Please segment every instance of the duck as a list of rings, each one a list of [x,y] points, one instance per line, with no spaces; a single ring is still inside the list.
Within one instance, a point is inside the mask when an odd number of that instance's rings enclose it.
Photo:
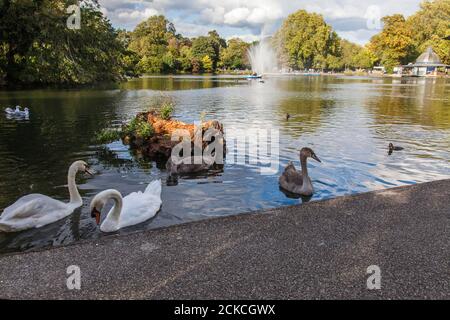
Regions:
[[[394,151],[400,151],[405,149],[403,147],[395,146],[394,147],[393,143],[389,143],[388,149],[388,153],[390,156],[393,152]]]
[[[286,113],[286,121],[290,121],[289,120],[291,117],[292,116],[288,113]]]
[[[9,207],[5,208],[0,216],[0,232],[15,232],[42,227],[55,222],[68,216],[76,209],[82,206],[83,202],[76,185],[75,179],[77,172],[83,172],[92,175],[86,162],[80,160],[75,162],[69,167],[68,174],[68,186],[70,197],[70,201],[66,203],[41,194],[31,194],[22,197]]]
[[[120,229],[142,223],[154,217],[160,209],[162,204],[161,195],[161,179],[150,182],[143,193],[140,191],[131,193],[123,198],[120,192],[114,189],[109,189],[101,192],[93,198],[90,205],[91,217],[95,218],[97,225],[100,225],[100,230],[106,233],[118,231]],[[111,198],[114,202],[114,206],[110,210],[103,222],[100,224],[102,210],[105,205]]]
[[[279,184],[281,188],[294,194],[305,196],[311,196],[314,192],[313,184],[308,174],[307,163],[307,158],[311,158],[321,163],[321,161],[316,155],[312,149],[305,147],[300,150],[301,171],[297,171],[293,163],[289,162],[279,180]]]

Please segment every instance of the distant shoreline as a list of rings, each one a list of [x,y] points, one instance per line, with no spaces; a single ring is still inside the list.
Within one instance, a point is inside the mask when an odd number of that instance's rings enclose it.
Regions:
[[[225,77],[229,76],[238,79],[245,79],[250,73],[220,73],[204,73],[200,74],[186,73],[178,73],[168,74],[164,73],[154,74],[146,74],[136,77],[131,77],[119,82],[99,83],[66,86],[62,85],[36,84],[11,86],[0,85],[0,91],[9,91],[32,90],[46,89],[65,90],[93,89],[117,87],[124,83],[138,79],[152,78],[189,77]],[[263,77],[287,77],[302,76],[306,77],[319,76],[329,76],[350,77],[390,78],[405,79],[417,78],[428,79],[434,79],[439,78],[446,79],[450,78],[450,75],[424,76],[425,77],[409,76],[403,76],[395,74],[373,74],[365,72],[363,73],[354,72],[350,73],[346,72],[331,73],[323,72],[308,72],[303,73],[277,73],[263,74]]]

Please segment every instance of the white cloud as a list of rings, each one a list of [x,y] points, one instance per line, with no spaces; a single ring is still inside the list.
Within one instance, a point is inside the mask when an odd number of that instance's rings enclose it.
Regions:
[[[228,36],[227,35],[226,40],[229,40],[235,38],[239,38],[246,42],[260,41],[260,36],[252,34],[243,34],[239,35],[235,34],[235,35]]]
[[[225,24],[234,25],[238,24],[246,20],[250,13],[250,11],[248,8],[244,8],[240,7],[241,8],[236,8],[228,12],[224,15],[224,22]]]
[[[146,8],[146,9],[142,11],[136,10],[132,10],[122,11],[117,14],[117,17],[119,21],[127,21],[125,22],[135,21],[139,22],[152,16],[157,15],[160,13],[156,10],[151,8]]]
[[[338,31],[339,36],[352,42],[362,45],[366,44],[369,39],[377,33],[379,32],[376,30],[358,29],[360,30],[346,31]]]
[[[281,20],[297,10],[301,9],[322,14],[326,20],[333,26],[340,35],[354,41],[361,43],[368,41],[375,30],[365,29],[366,23],[355,25],[355,21],[367,21],[367,11],[369,7],[374,6],[378,7],[383,16],[396,13],[407,15],[414,13],[418,8],[421,0],[388,0],[381,2],[377,0],[317,0],[313,1],[301,0],[199,0],[100,0],[100,4],[104,7],[113,25],[130,29],[142,20],[154,14],[164,14],[175,23],[178,31],[188,35],[196,35],[205,34],[208,30],[217,29],[219,33],[228,38],[232,35],[248,36],[250,34],[257,36],[264,31],[273,32],[273,28],[267,26],[278,26]]]
[[[225,10],[223,7],[219,6],[220,7],[212,8],[207,8],[203,10],[202,9],[201,15],[202,19],[213,24],[220,24],[224,23],[224,20]]]

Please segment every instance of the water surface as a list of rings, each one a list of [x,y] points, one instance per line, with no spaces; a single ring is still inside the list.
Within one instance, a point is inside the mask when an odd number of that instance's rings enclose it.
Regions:
[[[8,119],[2,114],[0,118],[0,211],[21,196],[30,193],[41,193],[65,201],[69,198],[66,183],[67,168],[73,160],[83,159],[89,162],[97,173],[94,178],[80,176],[77,180],[85,205],[66,219],[40,229],[11,234],[0,234],[0,252],[22,251],[72,243],[81,239],[98,238],[102,235],[90,216],[88,203],[97,192],[109,188],[116,188],[124,194],[144,189],[146,183],[158,178],[163,180],[163,208],[155,218],[140,225],[124,229],[120,233],[156,228],[207,218],[282,206],[446,178],[450,178],[450,79],[389,79],[354,77],[271,77],[263,83],[230,77],[175,76],[171,77],[153,77],[130,81],[114,89],[0,91],[0,107],[20,105],[29,107],[32,113],[29,120]],[[188,122],[198,121],[202,112],[206,112],[206,119],[217,119],[223,122],[225,129],[244,134],[248,128],[263,128],[280,130],[280,172],[288,161],[294,161],[298,167],[298,150],[303,146],[310,146],[322,160],[321,164],[310,160],[309,167],[316,192],[311,199],[294,199],[288,197],[278,189],[278,175],[261,175],[259,165],[226,163],[222,174],[180,180],[177,186],[167,186],[165,182],[167,174],[160,165],[138,157],[119,141],[103,146],[92,140],[94,133],[104,128],[116,126],[148,108],[155,97],[162,94],[172,96],[176,104],[175,118]],[[388,156],[387,147],[390,141],[406,149]],[[286,112],[293,115],[288,122],[285,118]],[[235,155],[231,149],[227,159]]]

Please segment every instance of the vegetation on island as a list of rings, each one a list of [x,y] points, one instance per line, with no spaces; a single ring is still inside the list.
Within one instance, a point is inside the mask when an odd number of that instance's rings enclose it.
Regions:
[[[0,0],[0,85],[18,86],[25,85],[56,85],[69,86],[118,81],[141,74],[152,73],[199,73],[250,69],[247,51],[252,44],[236,38],[225,40],[214,29],[203,36],[187,38],[176,32],[175,26],[162,15],[153,16],[137,25],[133,31],[116,30],[102,13],[97,0],[81,0],[81,29],[67,29],[66,22],[70,15],[65,9],[78,1],[70,0]],[[411,62],[430,45],[445,63],[450,65],[450,41],[443,39],[450,35],[450,0],[424,0],[419,11],[407,18],[399,14],[383,17],[383,29],[364,47],[340,38],[321,15],[300,10],[288,16],[271,40],[277,51],[280,67],[298,70],[310,68],[324,70],[368,69],[376,65],[384,65],[389,72],[397,65]]]
[[[126,139],[126,137],[133,137],[133,139],[137,139],[145,141],[154,136],[155,130],[152,124],[145,115],[145,113],[141,113],[134,117],[129,122],[125,123],[119,128],[106,128],[99,132],[97,132],[94,138],[97,143],[104,144],[110,143],[122,139]],[[157,118],[166,121],[170,121],[174,111],[175,104],[172,98],[168,96],[161,95],[155,97],[149,107],[147,113],[152,113]]]

